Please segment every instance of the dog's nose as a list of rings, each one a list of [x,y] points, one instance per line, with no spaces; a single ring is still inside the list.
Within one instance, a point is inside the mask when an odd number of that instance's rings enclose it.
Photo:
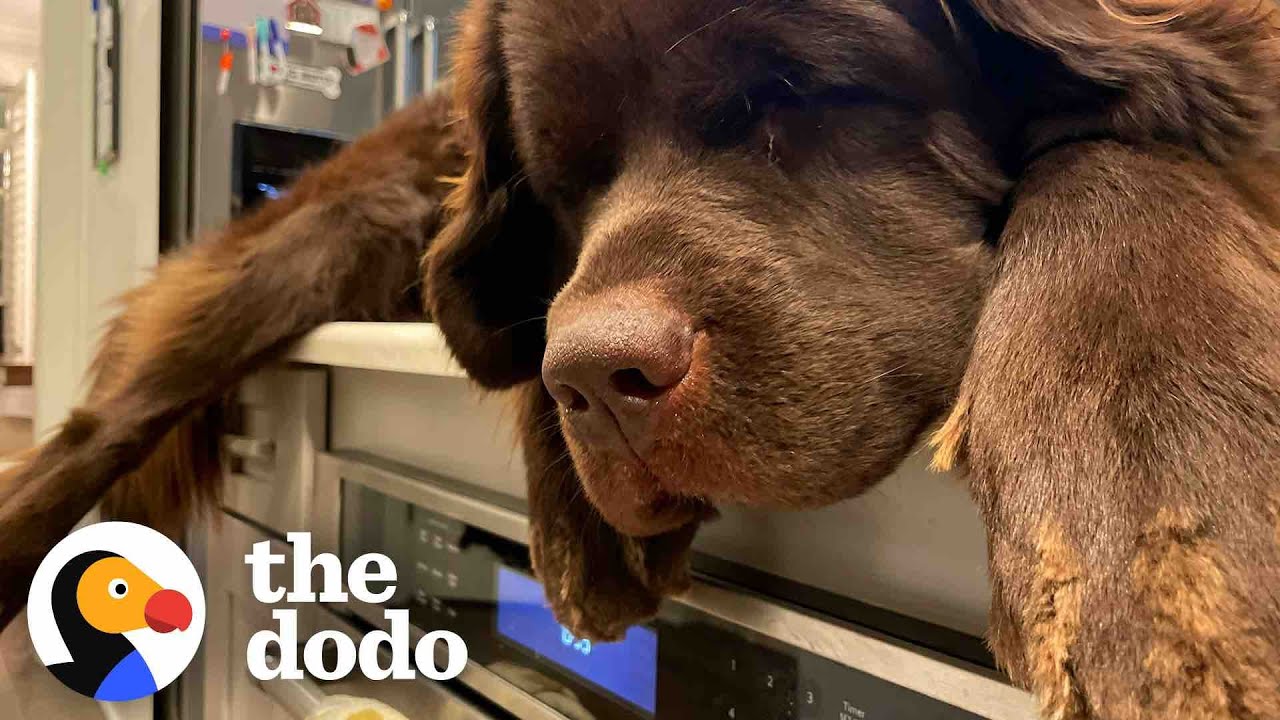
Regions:
[[[642,457],[652,442],[654,415],[689,372],[692,357],[693,335],[690,322],[678,312],[662,307],[603,307],[579,313],[563,326],[551,323],[543,368],[543,382],[567,416],[579,440],[622,450],[623,442]]]

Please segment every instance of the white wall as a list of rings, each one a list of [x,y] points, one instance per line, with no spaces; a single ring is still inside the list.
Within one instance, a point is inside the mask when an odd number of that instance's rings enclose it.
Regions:
[[[94,171],[92,155],[93,109],[93,78],[90,3],[54,0],[45,3],[41,32],[41,139],[35,378],[36,391],[35,430],[39,437],[61,422],[85,391],[80,379],[92,357],[97,336],[112,311],[110,300],[143,278],[157,260],[159,242],[160,74],[160,0],[121,0],[121,59],[120,159],[105,177]]]
[[[35,431],[38,438],[58,426],[85,391],[82,380],[104,323],[111,314],[110,300],[145,277],[158,258],[159,239],[160,79],[160,0],[121,0],[121,36],[120,159],[104,177],[96,172],[93,161],[93,75],[90,2],[48,0],[41,22],[39,205],[36,276]],[[109,720],[142,720],[152,717],[151,700],[102,707]]]

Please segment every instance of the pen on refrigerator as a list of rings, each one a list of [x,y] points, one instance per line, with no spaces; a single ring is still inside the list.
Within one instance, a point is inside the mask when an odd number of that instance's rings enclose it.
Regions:
[[[222,52],[219,62],[219,66],[220,70],[217,85],[217,95],[225,95],[229,87],[230,77],[231,72],[234,62],[234,56],[231,47],[231,31],[224,27],[219,34],[222,42]]]

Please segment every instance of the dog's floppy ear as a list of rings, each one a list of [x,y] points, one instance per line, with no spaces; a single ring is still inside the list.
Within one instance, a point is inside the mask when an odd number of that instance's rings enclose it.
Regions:
[[[1083,137],[1102,136],[1133,142],[1160,141],[1197,148],[1217,161],[1279,139],[1275,112],[1280,101],[1280,46],[1275,39],[1280,7],[1268,0],[970,0],[968,6],[942,0],[957,30],[971,41],[985,82],[1000,97],[1023,156],[1055,144]]]
[[[690,585],[690,548],[699,523],[692,523],[670,532],[650,538],[633,538],[620,534],[604,521],[585,496],[556,420],[555,402],[540,382],[530,382],[520,389],[522,446],[529,476],[530,546],[533,564],[557,619],[577,635],[599,641],[619,641],[631,625],[651,619],[665,597],[685,591]]]
[[[550,213],[534,195],[524,177],[512,135],[506,80],[499,35],[502,0],[477,0],[464,13],[454,72],[457,106],[466,128],[471,155],[469,167],[451,200],[457,215],[436,240],[425,261],[427,298],[432,318],[441,327],[455,356],[473,379],[490,388],[507,387],[538,376],[545,344],[545,313],[556,288],[557,229]]]
[[[468,126],[470,166],[451,199],[457,215],[436,239],[425,260],[426,292],[433,320],[440,326],[456,358],[474,380],[490,389],[519,385],[520,429],[528,480],[531,555],[557,619],[578,635],[597,640],[619,640],[628,627],[652,616],[665,596],[681,591],[689,585],[689,550],[697,524],[654,538],[634,539],[620,534],[604,522],[586,498],[556,420],[555,403],[541,384],[540,372],[545,343],[547,309],[571,263],[569,244],[561,242],[550,211],[538,201],[525,180],[513,135],[500,35],[503,0],[474,0],[465,13],[455,69],[456,105]]]

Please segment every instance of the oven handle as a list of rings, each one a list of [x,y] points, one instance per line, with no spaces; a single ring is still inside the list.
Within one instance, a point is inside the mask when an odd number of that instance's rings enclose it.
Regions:
[[[271,440],[228,434],[223,436],[223,448],[227,454],[244,459],[270,462],[274,460],[275,454],[275,443]]]
[[[266,681],[259,680],[246,673],[252,683],[268,696],[292,718],[303,720],[312,717],[329,696],[318,683],[309,679],[295,680],[277,679]],[[441,685],[432,683],[440,693],[448,696],[448,704],[437,707],[441,720],[478,720],[492,717],[455,696]],[[379,648],[378,655],[381,664],[389,664],[390,656],[385,648]],[[266,652],[268,664],[277,665],[280,659],[274,652]],[[553,713],[545,716],[564,719],[559,713]]]
[[[297,720],[305,720],[313,714],[327,696],[317,683],[309,680],[288,680],[282,679],[263,681],[254,678],[253,682],[265,693]]]

